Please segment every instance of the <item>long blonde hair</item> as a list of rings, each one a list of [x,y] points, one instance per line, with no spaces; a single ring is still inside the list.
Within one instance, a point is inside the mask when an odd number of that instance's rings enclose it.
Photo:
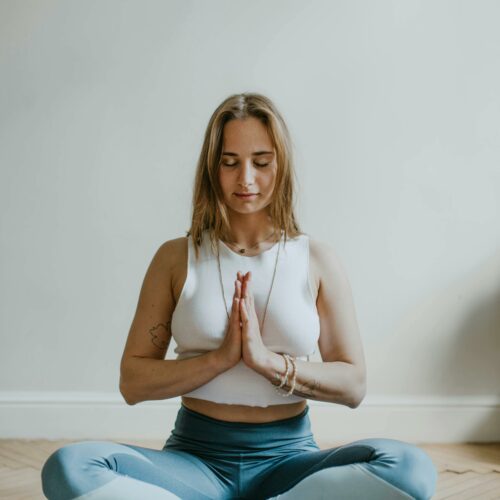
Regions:
[[[276,231],[283,230],[284,240],[303,234],[299,227],[294,214],[295,176],[292,145],[290,134],[283,118],[271,100],[259,93],[242,93],[229,96],[215,109],[206,128],[203,145],[198,159],[193,194],[191,227],[185,236],[191,236],[195,246],[196,259],[198,258],[204,230],[208,231],[214,253],[219,239],[227,240],[230,236],[230,228],[227,210],[218,178],[222,154],[224,125],[231,120],[252,117],[259,119],[265,126],[276,150],[277,172],[273,195],[268,214]]]

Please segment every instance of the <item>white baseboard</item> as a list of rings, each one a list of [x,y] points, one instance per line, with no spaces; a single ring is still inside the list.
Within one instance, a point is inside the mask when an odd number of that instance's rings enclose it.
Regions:
[[[320,445],[327,444],[335,445],[371,437],[383,437],[418,443],[475,442],[500,442],[500,398],[496,396],[430,397],[366,397],[359,407],[354,409],[335,404],[309,400],[311,424],[315,438]],[[180,405],[180,397],[162,401],[150,401],[131,406],[127,405],[119,393],[21,392],[0,392],[0,438],[35,439],[110,439],[114,440],[139,439],[167,439],[174,425],[176,415]]]

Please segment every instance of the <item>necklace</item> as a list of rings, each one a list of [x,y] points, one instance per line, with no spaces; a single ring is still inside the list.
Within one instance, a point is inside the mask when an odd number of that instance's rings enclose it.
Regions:
[[[272,280],[265,307],[263,317],[262,323],[260,327],[261,336],[263,332],[263,328],[271,293],[273,287],[277,266],[280,251],[281,237],[278,243],[278,249],[276,257],[275,262]],[[227,307],[223,284],[222,277],[220,262],[219,249],[219,244],[217,247],[217,256],[219,275],[224,304],[228,319],[229,321],[230,317]]]
[[[258,244],[267,240],[277,232],[274,229],[273,232],[267,237],[263,240],[260,241],[248,248],[247,249],[239,247],[235,242],[228,242],[231,244],[237,246],[239,254],[245,254],[247,250],[249,250],[257,246]]]

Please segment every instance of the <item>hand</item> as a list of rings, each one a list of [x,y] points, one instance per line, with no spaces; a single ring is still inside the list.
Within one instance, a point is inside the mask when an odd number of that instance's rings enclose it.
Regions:
[[[242,344],[242,356],[246,365],[258,372],[265,364],[270,352],[263,342],[257,316],[255,309],[254,299],[251,282],[251,273],[250,271],[243,275],[238,272],[238,280],[242,281],[241,296],[239,304],[242,326],[241,336]]]
[[[230,317],[228,326],[224,340],[217,350],[219,354],[222,363],[227,366],[227,369],[231,368],[240,361],[242,354],[242,332],[239,303],[241,299],[241,282],[237,279],[235,282],[235,289],[233,297]]]

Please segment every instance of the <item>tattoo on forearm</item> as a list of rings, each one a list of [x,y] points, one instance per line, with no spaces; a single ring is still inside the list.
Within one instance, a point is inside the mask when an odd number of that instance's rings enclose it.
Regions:
[[[296,388],[293,393],[299,396],[311,399],[315,399],[319,398],[319,393],[320,387],[318,381],[314,380],[309,386],[305,384],[296,386]]]
[[[171,337],[171,329],[170,331],[171,324],[171,320],[166,323],[159,323],[153,327],[149,331],[149,335],[150,333],[152,343],[157,347],[161,349],[168,349],[169,342]]]
[[[294,390],[292,394],[302,397],[312,399],[317,399],[320,397],[318,393],[321,390],[319,382],[317,380],[313,380],[310,384],[300,384],[296,383]],[[286,390],[290,390],[291,385],[286,384],[284,387]]]
[[[306,384],[301,384],[296,381],[296,385],[292,394],[306,398],[313,399],[319,399],[320,397],[321,386],[318,380],[314,380]],[[276,387],[280,384],[279,380],[280,376],[279,372],[275,372],[275,377],[277,380],[272,382]],[[289,382],[280,388],[287,393],[291,387],[290,380]]]

